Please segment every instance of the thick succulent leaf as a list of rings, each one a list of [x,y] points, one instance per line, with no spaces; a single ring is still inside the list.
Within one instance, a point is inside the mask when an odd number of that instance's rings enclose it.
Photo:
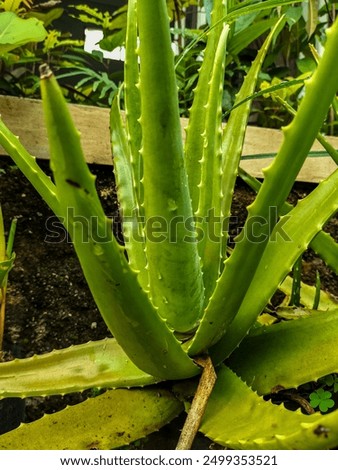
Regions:
[[[223,19],[227,9],[225,0],[215,0],[211,18],[211,27],[207,34],[207,43],[203,57],[203,61],[199,70],[199,77],[196,89],[194,91],[194,98],[189,117],[189,123],[186,130],[185,151],[185,163],[188,176],[191,199],[194,213],[197,211],[200,197],[199,185],[201,181],[201,162],[204,150],[206,136],[206,123],[207,107],[209,96],[209,82],[214,64],[214,60],[220,37],[222,33],[224,23]],[[216,129],[218,124],[216,121]]]
[[[315,381],[319,378],[338,371],[338,350],[337,346],[338,330],[338,308],[329,312],[318,312],[293,320],[281,322],[273,325],[254,328],[230,357],[227,363],[246,383],[261,395],[270,393],[275,387],[293,388],[308,382]]]
[[[60,202],[59,214],[71,237],[84,274],[100,312],[110,330],[128,356],[136,365],[152,375],[168,378],[182,378],[196,373],[198,369],[185,353],[171,331],[154,308],[147,295],[139,285],[136,272],[131,269],[125,256],[124,249],[117,242],[112,233],[111,223],[105,215],[95,187],[95,178],[90,172],[84,157],[79,134],[75,127],[65,100],[54,76],[47,66],[42,66],[41,90],[50,147],[52,169]]]
[[[225,58],[227,40],[229,29],[228,25],[223,27],[215,53],[208,86],[209,92],[205,116],[204,144],[201,162],[201,180],[199,186],[199,202],[196,214],[196,223],[197,229],[202,235],[198,245],[199,254],[201,259],[206,300],[209,298],[215,286],[216,281],[219,276],[222,262],[221,256],[222,238],[222,224],[215,224],[214,220],[221,220],[222,196],[221,186],[222,136],[222,104]]]
[[[0,398],[11,397],[19,397],[40,396],[69,393],[77,391],[83,391],[90,388],[116,388],[142,386],[156,383],[162,380],[153,377],[138,369],[130,360],[118,344],[115,339],[106,339],[50,352],[45,354],[23,359],[16,359],[12,361],[0,363]]]
[[[246,126],[250,111],[250,101],[232,112],[224,131],[222,144],[221,183],[220,195],[222,196],[221,212],[224,222],[217,225],[211,216],[210,228],[213,232],[206,232],[211,239],[210,233],[214,233],[215,227],[222,225],[221,229],[223,233],[221,250],[224,257],[227,242],[225,221],[229,220],[232,198],[245,135]],[[280,22],[277,23],[265,41],[250,69],[241,88],[236,98],[236,102],[253,93],[260,70],[272,39]],[[213,301],[211,297],[209,306],[207,308],[196,335],[190,346],[190,350],[192,354],[201,349],[207,344],[206,337],[206,331],[219,331],[219,322],[223,318],[224,309],[221,314],[217,313],[218,321],[214,322],[213,315]],[[206,185],[207,181],[202,180],[201,183]],[[213,257],[208,258],[214,263]],[[232,321],[232,315],[227,321]],[[215,214],[208,214],[210,221],[210,216]],[[233,314],[230,310],[228,314]]]
[[[238,345],[248,332],[282,281],[291,270],[298,257],[304,252],[312,238],[319,232],[326,221],[337,210],[338,204],[338,168],[330,177],[318,186],[304,199],[298,202],[297,206],[279,221],[272,232],[269,241],[259,262],[253,279],[236,316],[222,339],[212,349],[212,353],[216,362],[221,361],[229,355]]]
[[[322,231],[311,241],[310,247],[315,251],[317,255],[321,257],[326,264],[334,271],[337,276],[338,274],[338,243],[334,240],[330,234]]]
[[[223,155],[222,164],[222,188],[223,200],[222,211],[225,222],[230,219],[234,188],[243,147],[246,129],[251,107],[250,101],[244,103],[238,108],[236,108],[237,103],[242,102],[247,97],[252,95],[255,89],[261,68],[271,43],[284,19],[282,17],[274,26],[265,40],[249,70],[237,95],[234,105],[235,109],[231,113],[223,133],[222,151]],[[227,238],[228,227],[223,224],[223,247],[222,252],[223,258],[226,258]]]
[[[141,113],[141,103],[139,87],[139,69],[137,49],[137,0],[128,0],[127,20],[126,43],[126,50],[124,66],[124,99],[126,115],[126,127],[128,135],[128,142],[130,150],[130,161],[133,170],[132,175],[138,206],[140,207],[143,200],[142,173],[143,173],[141,152],[142,132],[141,126],[139,121]]]
[[[128,256],[129,263],[132,269],[138,273],[138,281],[144,290],[149,290],[149,280],[148,271],[146,267],[145,243],[143,230],[144,224],[141,218],[141,213],[135,180],[135,171],[131,155],[132,149],[129,147],[125,129],[122,119],[121,112],[119,105],[119,95],[114,100],[112,104],[110,116],[110,121],[114,167],[120,214],[122,220],[123,238],[124,243]]]
[[[184,162],[176,80],[166,1],[138,0],[137,8],[140,42],[140,77],[142,142],[144,194],[144,206],[146,221],[146,251],[149,273],[151,298],[159,313],[176,331],[189,331],[195,327],[201,314],[204,301],[203,281],[196,241],[192,208]]]
[[[182,410],[182,405],[168,390],[158,389],[151,390],[118,390],[108,391],[103,394],[76,405],[68,407],[62,411],[49,415],[45,415],[40,419],[28,424],[23,424],[18,428],[0,436],[0,449],[31,450],[87,450],[91,449],[108,450],[126,445],[157,430],[177,416]]]
[[[318,413],[306,416],[299,411],[290,411],[286,409],[282,405],[278,406],[266,401],[250,389],[236,374],[226,367],[222,367],[218,372],[218,378],[205,413],[200,430],[206,436],[224,446],[234,449],[252,450],[257,449],[266,450],[273,449],[280,450],[287,449],[308,450],[329,449],[338,445],[338,410],[324,416]]]
[[[264,171],[265,178],[261,188],[253,204],[248,207],[248,215],[245,225],[231,256],[225,263],[223,272],[207,307],[205,315],[198,332],[191,353],[196,354],[212,344],[217,342],[227,329],[231,319],[235,317],[249,288],[266,246],[284,203],[316,137],[338,88],[338,63],[335,59],[338,46],[338,21],[327,31],[327,39],[325,51],[317,68],[312,77],[307,81],[306,92],[295,117],[291,124],[283,129],[284,139],[277,155],[270,167]],[[315,227],[311,212],[302,224],[302,228],[308,226],[310,231]],[[265,274],[263,284],[257,287],[255,296],[258,296],[262,286],[268,279]],[[246,334],[244,322],[238,319],[237,325],[242,324],[242,331]],[[280,278],[274,288],[276,289],[281,280]],[[322,97],[318,103],[318,96]],[[252,306],[256,303],[251,301]],[[302,252],[300,248],[298,255]],[[331,215],[333,211],[325,217]]]
[[[43,41],[47,34],[42,22],[34,18],[24,19],[20,18],[13,12],[2,12],[0,15],[0,54],[3,54],[11,50],[24,45],[30,42],[36,42]]]
[[[310,246],[325,262],[337,275],[338,273],[338,245],[329,233],[327,233],[322,230],[314,237],[310,244]],[[240,167],[239,170],[239,175],[244,182],[245,182],[257,193],[261,187],[262,183],[254,177],[249,174]],[[291,211],[293,206],[285,201],[281,209],[281,214],[284,215]],[[336,152],[333,148],[329,148],[332,158]],[[330,145],[325,139],[321,141],[325,146]]]

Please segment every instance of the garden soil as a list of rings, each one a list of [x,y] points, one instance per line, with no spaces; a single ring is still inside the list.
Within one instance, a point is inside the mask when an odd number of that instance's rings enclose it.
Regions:
[[[0,198],[7,234],[11,219],[17,218],[17,228],[14,247],[16,255],[15,265],[9,276],[7,297],[3,360],[9,360],[15,357],[28,357],[92,340],[97,340],[111,336],[99,314],[85,281],[71,242],[59,225],[55,217],[11,160],[3,156],[0,160]],[[45,413],[51,413],[87,398],[86,392],[62,396],[28,398],[22,404],[23,420],[28,423],[40,417]],[[112,167],[106,166],[91,166],[91,170],[96,176],[97,188],[107,216],[111,217],[117,221],[113,226],[115,233],[119,236],[118,212]],[[317,270],[321,276],[322,287],[333,294],[338,295],[337,278],[312,251],[308,250],[303,259],[303,281],[314,284]],[[139,443],[137,448],[150,449],[171,449],[175,447],[183,420],[182,416],[158,432]],[[232,214],[236,223],[231,224],[231,239],[235,236],[244,222],[247,213],[246,208],[253,200],[255,194],[242,183],[238,181],[233,201]],[[290,196],[292,202],[304,197],[314,187],[309,184],[296,184]],[[216,447],[210,441],[199,435],[194,444],[194,448],[206,449]],[[324,228],[338,240],[338,218],[334,218]],[[40,165],[45,171],[49,171],[48,161],[40,161]]]

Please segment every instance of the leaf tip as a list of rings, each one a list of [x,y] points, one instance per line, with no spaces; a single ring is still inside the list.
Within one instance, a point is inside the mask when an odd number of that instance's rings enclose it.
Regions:
[[[44,63],[45,64],[40,65],[39,69],[40,75],[40,79],[46,79],[50,78],[53,74],[53,73],[48,64]]]

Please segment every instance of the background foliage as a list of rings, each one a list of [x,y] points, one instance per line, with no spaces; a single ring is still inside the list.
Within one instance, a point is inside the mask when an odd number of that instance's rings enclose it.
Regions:
[[[109,106],[117,92],[118,86],[123,80],[123,63],[105,58],[103,51],[110,52],[125,45],[127,1],[105,2],[59,1],[46,2],[39,0],[5,0],[0,3],[0,12],[13,12],[22,19],[34,18],[41,21],[47,33],[44,39],[32,41],[9,51],[1,51],[0,70],[0,93],[21,96],[39,98],[37,66],[45,61],[50,64],[61,82],[64,93],[70,101],[101,106]],[[285,15],[286,26],[275,41],[263,65],[258,84],[258,90],[263,90],[276,85],[282,88],[277,92],[261,94],[255,98],[250,120],[252,124],[267,127],[279,128],[291,121],[291,114],[281,106],[279,97],[295,108],[303,91],[303,82],[316,67],[316,56],[310,45],[321,54],[325,28],[334,21],[338,7],[337,1],[323,0],[310,0],[278,8],[251,13],[240,18],[231,26],[227,62],[224,76],[223,109],[225,116],[231,109],[244,77],[276,16]],[[167,0],[168,12],[172,22],[173,41],[176,52],[176,68],[181,114],[188,117],[191,105],[205,46],[206,38],[203,31],[210,21],[211,0]],[[102,31],[104,37],[98,42],[101,49],[90,53],[84,51],[84,28],[94,28]],[[337,109],[332,108],[322,131],[329,134],[337,134]],[[205,6],[206,24],[196,25],[198,8]],[[236,5],[240,0],[231,0],[230,6]]]

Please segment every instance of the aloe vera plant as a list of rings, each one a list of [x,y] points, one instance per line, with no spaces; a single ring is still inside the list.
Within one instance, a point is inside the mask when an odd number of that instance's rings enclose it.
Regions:
[[[257,320],[277,290],[289,291],[288,275],[293,265],[310,244],[338,271],[337,245],[321,228],[337,210],[338,190],[338,171],[332,174],[294,207],[287,206],[285,201],[317,135],[338,89],[338,21],[328,30],[325,51],[312,78],[307,82],[305,96],[292,122],[284,131],[284,141],[261,185],[248,175],[243,175],[258,192],[255,202],[248,208],[248,218],[233,250],[229,251],[227,232],[235,181],[238,173],[250,103],[244,99],[253,94],[258,75],[269,45],[283,24],[283,17],[277,21],[257,55],[237,97],[243,104],[233,110],[224,129],[221,120],[222,83],[226,58],[229,24],[241,15],[260,9],[288,3],[269,0],[257,3],[243,3],[228,9],[225,0],[215,0],[204,58],[184,141],[181,131],[173,55],[165,0],[129,0],[124,91],[125,116],[121,111],[119,97],[112,103],[111,128],[114,168],[123,224],[125,246],[120,246],[114,236],[95,189],[95,182],[85,162],[79,136],[56,80],[48,66],[41,66],[41,90],[49,138],[54,183],[47,177],[9,129],[0,120],[0,142],[68,230],[92,294],[113,338],[0,364],[0,397],[62,394],[96,387],[110,389],[99,396],[0,436],[0,448],[42,449],[51,447],[49,433],[53,433],[53,449],[117,448],[157,429],[182,412],[184,399],[178,391],[187,387],[186,379],[197,383],[203,367],[201,357],[214,361],[216,381],[199,429],[213,440],[235,449],[323,449],[338,446],[338,413],[303,415],[265,401],[262,397],[279,387],[294,387],[338,371],[338,306],[323,293],[316,313],[268,326],[261,326]],[[299,301],[311,310],[311,296],[306,288]],[[160,384],[169,379],[172,391]]]

